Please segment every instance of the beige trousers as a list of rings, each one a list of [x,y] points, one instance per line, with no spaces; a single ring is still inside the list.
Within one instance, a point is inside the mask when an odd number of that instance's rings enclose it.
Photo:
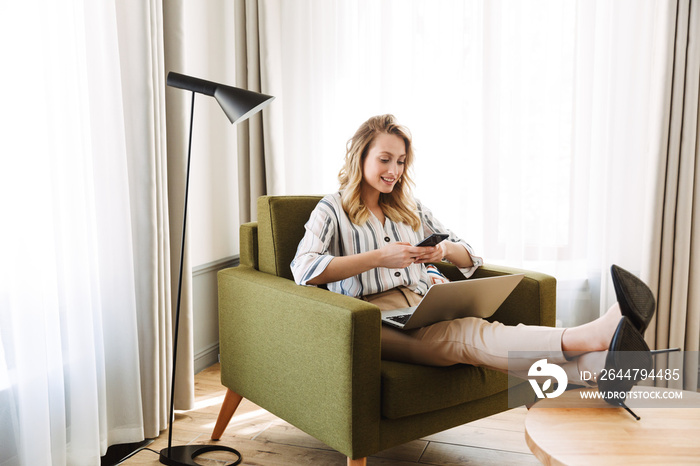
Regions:
[[[405,331],[382,325],[381,346],[383,359],[435,366],[446,366],[460,363],[487,367],[503,371],[526,374],[531,365],[539,359],[547,358],[550,363],[562,364],[567,362],[562,351],[561,340],[564,328],[519,325],[511,326],[470,317],[437,323],[423,328]],[[399,287],[385,292],[367,296],[363,298],[384,310],[396,309],[416,305],[422,297],[404,287]]]

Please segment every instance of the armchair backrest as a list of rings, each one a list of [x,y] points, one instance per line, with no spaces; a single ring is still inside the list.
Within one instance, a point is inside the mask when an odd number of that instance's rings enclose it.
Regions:
[[[257,264],[260,271],[289,279],[293,279],[290,267],[298,246],[304,234],[304,226],[312,211],[320,200],[322,196],[262,196],[258,199],[257,210]],[[255,247],[254,241],[241,234],[241,257],[244,248]],[[243,244],[245,239],[247,244]]]

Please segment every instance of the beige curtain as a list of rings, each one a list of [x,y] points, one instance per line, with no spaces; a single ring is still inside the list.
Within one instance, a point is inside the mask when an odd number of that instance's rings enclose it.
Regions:
[[[160,180],[167,183],[167,191],[162,191],[163,195],[167,194],[170,240],[170,248],[164,252],[169,258],[171,312],[168,316],[173,319],[163,318],[160,323],[164,326],[168,345],[172,344],[177,299],[184,205],[192,93],[165,86],[167,134],[166,178]],[[178,348],[174,399],[176,409],[188,410],[194,408],[193,313],[193,300],[191,266],[187,243],[183,258],[183,274]],[[163,28],[162,35],[165,46],[163,51],[164,65],[161,76],[165,77],[170,70],[186,74],[184,55],[184,5],[182,1],[163,2]],[[161,353],[158,358],[164,369],[171,364],[171,355],[164,359],[165,353]],[[161,372],[160,376],[167,375],[169,385],[170,377],[170,369]],[[186,232],[185,241],[190,241]]]
[[[162,17],[155,2],[125,2],[116,4],[118,20],[121,75],[131,203],[132,231],[135,276],[142,405],[145,437],[154,437],[167,425],[165,366],[158,356],[165,360],[171,355],[162,320],[169,319],[170,296],[166,293],[170,289],[169,276],[167,196],[162,192],[167,186],[163,179],[166,166],[162,64]],[[159,17],[161,21],[151,21],[152,17]]]
[[[238,158],[239,219],[241,223],[255,220],[257,197],[266,194],[285,194],[284,176],[285,172],[283,150],[280,142],[283,138],[281,87],[279,83],[280,76],[277,72],[281,62],[279,41],[279,11],[274,5],[268,6],[266,2],[258,0],[241,0],[234,3],[235,36],[236,86],[275,96],[277,100],[264,110],[237,126]]]
[[[679,347],[686,351],[700,351],[700,271],[700,171],[698,142],[700,69],[700,3],[687,0],[676,2],[664,2],[659,13],[661,31],[658,43],[662,45],[658,53],[660,63],[658,80],[663,91],[651,116],[659,118],[657,145],[651,149],[659,152],[653,203],[654,209],[650,223],[649,256],[646,261],[649,280],[657,295],[657,314],[646,335],[651,347]],[[697,387],[697,367],[686,371],[688,375],[695,374],[687,384]]]
[[[127,144],[132,220],[141,379],[141,391],[143,402],[144,434],[146,438],[155,437],[168,426],[172,357],[172,341],[179,266],[187,138],[189,127],[189,93],[166,87],[167,70],[182,70],[182,4],[178,1],[149,0],[116,3],[118,19],[120,55]],[[194,400],[193,367],[191,274],[185,273],[183,279],[183,291],[175,402],[176,409],[191,409]],[[190,270],[186,254],[184,270]]]
[[[237,126],[238,158],[239,219],[241,223],[247,222],[256,219],[256,198],[267,193],[265,174],[264,143],[262,114],[257,114]],[[260,69],[258,14],[257,1],[236,1],[234,15],[236,35],[235,41],[236,71],[236,85],[253,91],[264,92],[261,88]]]

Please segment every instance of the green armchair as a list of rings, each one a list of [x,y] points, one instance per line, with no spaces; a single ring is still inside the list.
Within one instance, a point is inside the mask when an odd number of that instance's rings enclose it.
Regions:
[[[320,197],[304,196],[263,196],[258,201],[258,222],[243,224],[240,230],[240,266],[219,271],[218,278],[221,374],[222,383],[228,390],[211,439],[219,440],[241,399],[245,397],[347,456],[349,464],[366,464],[366,457],[388,448],[508,409],[509,390],[524,403],[534,399],[527,381],[509,387],[507,374],[469,365],[432,367],[380,360],[380,313],[377,307],[365,301],[334,293],[321,288],[298,286],[292,279],[290,265],[304,232],[304,225]],[[555,278],[544,274],[484,265],[475,273],[476,277],[525,272],[525,277],[492,318],[506,324],[555,325]],[[441,270],[451,279],[464,279],[455,267],[440,263]]]

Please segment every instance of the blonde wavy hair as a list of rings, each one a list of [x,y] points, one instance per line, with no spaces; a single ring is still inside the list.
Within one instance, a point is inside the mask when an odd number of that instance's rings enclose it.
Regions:
[[[340,184],[342,206],[352,222],[358,225],[364,224],[369,218],[370,212],[361,199],[361,186],[363,179],[363,166],[370,146],[378,134],[383,133],[395,135],[403,139],[405,143],[406,153],[404,172],[395,185],[390,194],[380,193],[379,204],[386,216],[394,222],[402,222],[412,227],[415,232],[420,228],[420,219],[416,213],[417,207],[412,195],[413,182],[410,173],[414,157],[410,132],[407,128],[397,123],[393,115],[388,114],[370,118],[359,127],[355,134],[347,143],[344,165],[340,171],[338,177]]]

